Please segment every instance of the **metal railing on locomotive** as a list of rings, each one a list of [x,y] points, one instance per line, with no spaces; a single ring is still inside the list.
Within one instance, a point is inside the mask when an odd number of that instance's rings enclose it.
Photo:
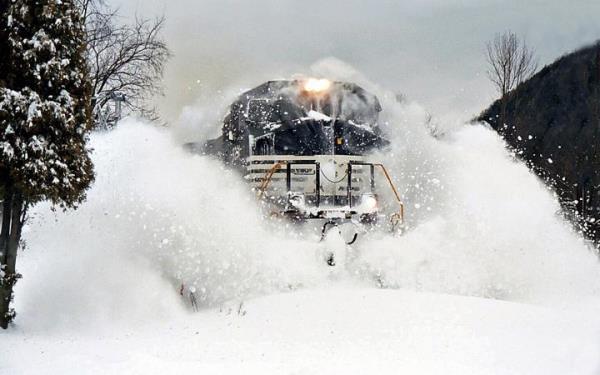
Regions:
[[[347,191],[349,208],[352,208],[353,203],[351,198],[352,186],[352,168],[357,165],[370,166],[370,171],[371,177],[370,181],[371,185],[371,191],[374,192],[375,188],[375,182],[374,173],[375,167],[378,167],[385,177],[393,193],[398,205],[398,211],[393,213],[390,217],[390,223],[393,231],[399,228],[404,222],[404,206],[397,189],[394,184],[389,173],[383,164],[379,163],[372,163],[353,161],[349,161],[347,168]],[[270,169],[266,171],[264,176],[258,189],[258,199],[262,199],[271,182],[273,175],[285,165],[286,167],[286,186],[288,194],[291,192],[291,169],[292,165],[315,165],[316,176],[315,181],[315,185],[316,205],[319,206],[320,202],[320,163],[316,161],[304,160],[302,161],[281,161],[274,164]]]

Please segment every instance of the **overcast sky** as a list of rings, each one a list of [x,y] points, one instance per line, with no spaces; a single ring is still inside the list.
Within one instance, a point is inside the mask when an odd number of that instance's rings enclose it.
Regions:
[[[307,71],[310,65],[322,58],[335,57],[352,65],[372,81],[395,92],[399,92],[419,102],[435,115],[442,118],[449,115],[469,118],[487,106],[496,97],[493,88],[487,79],[484,55],[485,43],[497,33],[510,29],[525,37],[536,50],[543,66],[561,55],[600,38],[600,0],[547,1],[443,0],[331,0],[109,0],[120,6],[124,15],[139,14],[145,16],[165,14],[167,20],[165,35],[174,56],[165,72],[166,96],[160,103],[166,118],[175,118],[182,106],[192,103],[202,94],[209,95],[238,86],[249,87],[271,78],[279,78]]]

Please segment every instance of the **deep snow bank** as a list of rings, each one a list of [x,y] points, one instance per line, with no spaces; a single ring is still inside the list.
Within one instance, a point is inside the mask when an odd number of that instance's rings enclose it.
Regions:
[[[475,298],[392,290],[365,289],[354,286],[339,286],[266,296],[248,301],[240,307],[237,303],[176,319],[157,321],[146,327],[126,327],[101,336],[84,334],[30,335],[25,338],[18,335],[5,335],[0,341],[3,353],[0,372],[9,374],[122,374],[200,373],[205,374],[434,374],[524,374],[531,375],[596,374],[598,369],[598,321],[583,315],[558,312],[534,306]]]

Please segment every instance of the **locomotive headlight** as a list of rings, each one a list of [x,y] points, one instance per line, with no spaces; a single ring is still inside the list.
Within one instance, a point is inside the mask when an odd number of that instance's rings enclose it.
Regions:
[[[364,194],[361,196],[361,200],[360,204],[361,208],[364,212],[372,212],[377,211],[378,207],[378,201],[375,195],[370,193],[368,194]]]
[[[331,81],[330,81],[326,79],[322,79],[310,78],[304,82],[303,87],[306,92],[313,93],[321,93],[328,90],[329,89],[331,85]]]

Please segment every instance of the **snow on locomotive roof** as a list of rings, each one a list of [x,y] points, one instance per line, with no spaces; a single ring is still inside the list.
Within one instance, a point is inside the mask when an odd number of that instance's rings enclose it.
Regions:
[[[331,121],[331,117],[328,116],[320,112],[314,110],[310,110],[308,113],[308,114],[307,118],[316,120]]]

